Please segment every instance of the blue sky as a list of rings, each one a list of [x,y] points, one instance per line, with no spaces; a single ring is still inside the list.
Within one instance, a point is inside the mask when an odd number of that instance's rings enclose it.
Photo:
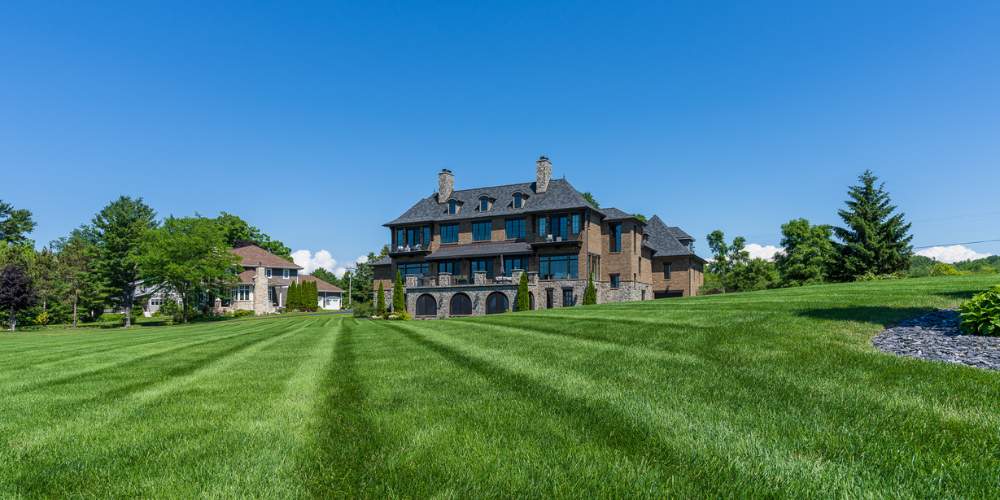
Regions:
[[[0,198],[35,212],[39,243],[64,235],[119,194],[141,196],[162,215],[236,213],[297,250],[327,250],[340,265],[381,246],[389,234],[381,225],[436,189],[436,173],[442,166],[454,170],[458,188],[532,180],[538,154],[552,158],[555,174],[594,194],[603,205],[659,216],[697,236],[704,254],[704,235],[716,228],[763,246],[779,243],[779,225],[796,216],[834,224],[847,187],[865,167],[880,175],[912,222],[916,246],[1000,238],[1000,2],[595,3],[557,2],[380,3],[376,2],[176,3],[108,2],[7,3],[0,19]],[[978,253],[1000,253],[1000,242],[968,246]]]

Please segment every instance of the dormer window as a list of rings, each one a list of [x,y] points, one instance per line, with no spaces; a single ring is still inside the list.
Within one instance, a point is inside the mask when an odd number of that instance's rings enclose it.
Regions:
[[[518,192],[519,193],[514,193],[513,198],[513,208],[518,209],[522,208],[524,203],[524,198],[523,194]]]
[[[448,214],[450,215],[454,215],[458,213],[458,203],[456,200],[452,199],[448,201]]]
[[[489,211],[490,205],[490,200],[488,197],[484,196],[479,198],[479,206],[480,212],[484,212]]]

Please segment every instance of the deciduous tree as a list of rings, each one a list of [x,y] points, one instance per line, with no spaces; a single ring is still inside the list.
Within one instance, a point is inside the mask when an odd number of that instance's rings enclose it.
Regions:
[[[278,240],[273,239],[258,228],[251,225],[238,216],[223,211],[214,221],[220,226],[227,244],[232,248],[243,243],[252,243],[278,256],[291,260],[291,249]]]
[[[8,314],[8,322],[10,331],[16,331],[18,313],[36,304],[36,297],[31,277],[21,265],[15,264],[9,264],[0,269],[0,310]]]
[[[811,225],[808,220],[800,218],[792,220],[781,226],[783,251],[776,256],[775,261],[783,286],[797,286],[825,282],[836,260],[836,251],[831,239],[832,231],[830,227],[825,225]]]
[[[212,220],[201,217],[188,217],[182,218],[168,217],[161,227],[148,231],[145,236],[142,251],[138,260],[144,284],[148,288],[158,287],[176,292],[180,298],[182,322],[187,322],[193,305],[201,296],[210,294],[221,295],[228,284],[232,284],[238,271],[238,257],[231,252],[221,230]]]

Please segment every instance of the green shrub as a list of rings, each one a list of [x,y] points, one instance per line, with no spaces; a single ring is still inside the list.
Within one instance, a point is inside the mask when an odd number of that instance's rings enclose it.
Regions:
[[[862,282],[875,281],[890,280],[901,279],[906,277],[905,273],[900,272],[889,274],[876,274],[870,271],[866,273],[857,277],[856,281]]]
[[[528,311],[531,309],[530,304],[530,299],[527,273],[522,273],[520,277],[515,301],[515,311]]]
[[[392,312],[406,312],[406,305],[403,279],[400,272],[397,270],[395,283],[393,288],[392,301]]]
[[[169,318],[176,323],[182,321],[182,312],[179,304],[175,301],[165,297],[158,311],[161,315]]]
[[[253,316],[255,315],[254,311],[250,310],[236,310],[231,314],[235,318],[248,317]]]
[[[394,312],[388,315],[385,319],[392,320],[406,321],[412,319],[411,315],[405,311],[401,311],[399,312]]]
[[[42,326],[47,325],[50,321],[50,317],[48,312],[43,310],[35,317],[34,321],[36,325]]]
[[[971,299],[963,303],[959,309],[962,321],[961,325],[963,330],[969,333],[983,335],[1000,335],[1000,285],[976,295]]]
[[[596,289],[593,280],[593,275],[591,274],[588,280],[588,283],[584,293],[583,301],[583,305],[596,305],[597,301]]]
[[[376,299],[376,304],[374,314],[380,317],[384,316],[386,312],[385,298],[384,291],[384,287],[382,282],[380,282],[378,288]]]
[[[940,263],[935,263],[932,267],[929,273],[930,276],[957,276],[962,274],[956,267],[950,264]]]
[[[352,307],[353,316],[359,318],[370,318],[373,314],[373,309],[370,303],[355,302]]]

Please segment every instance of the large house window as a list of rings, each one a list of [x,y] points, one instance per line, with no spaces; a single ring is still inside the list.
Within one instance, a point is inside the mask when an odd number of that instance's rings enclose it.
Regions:
[[[492,225],[491,221],[484,221],[480,222],[474,222],[472,225],[474,241],[487,241],[491,240]]]
[[[552,216],[552,235],[561,237],[564,239],[568,239],[569,233],[568,217],[564,215],[558,216]]]
[[[282,275],[283,279],[289,279],[290,275],[290,270],[286,268],[282,270]]]
[[[527,259],[522,256],[516,256],[514,257],[506,257],[504,261],[504,276],[512,276],[514,270],[527,270]]]
[[[471,261],[471,270],[473,273],[478,272],[485,272],[487,275],[487,277],[494,277],[494,260],[490,258],[487,259],[475,259]]]
[[[396,231],[396,244],[398,247],[402,247],[406,245],[405,230],[399,227]]]
[[[457,224],[444,224],[440,226],[441,242],[444,243],[458,243],[459,225]]]
[[[396,236],[396,243],[397,247],[404,247],[408,246],[412,248],[419,245],[425,248],[430,245],[432,238],[432,226],[419,226],[397,229]]]
[[[572,214],[572,232],[575,234],[579,234],[581,230],[581,214]]]
[[[610,286],[612,289],[616,289],[620,288],[620,284],[621,282],[620,278],[620,274],[611,274],[610,277]]]
[[[547,219],[543,216],[537,218],[538,236],[545,236],[547,233]]]
[[[448,213],[452,215],[457,214],[458,210],[458,204],[456,200],[453,199],[448,201]]]
[[[518,209],[523,207],[524,198],[522,194],[520,193],[515,193],[513,197],[513,208],[514,208]]]
[[[524,218],[514,218],[510,219],[506,219],[506,239],[516,239],[525,237],[526,226],[526,222]]]
[[[578,276],[578,255],[574,254],[566,255],[547,255],[539,256],[539,274],[542,279],[576,279]]]
[[[397,267],[399,272],[403,277],[411,275],[423,276],[429,274],[429,265],[425,262],[420,263],[400,263]]]
[[[252,300],[252,285],[246,284],[241,284],[234,288],[232,298],[235,301],[248,301]]]
[[[610,252],[621,252],[622,244],[622,227],[621,223],[614,223],[610,225],[611,240],[610,238]]]
[[[489,210],[490,201],[489,198],[484,196],[479,199],[480,205],[480,210],[481,212],[485,212]]]

